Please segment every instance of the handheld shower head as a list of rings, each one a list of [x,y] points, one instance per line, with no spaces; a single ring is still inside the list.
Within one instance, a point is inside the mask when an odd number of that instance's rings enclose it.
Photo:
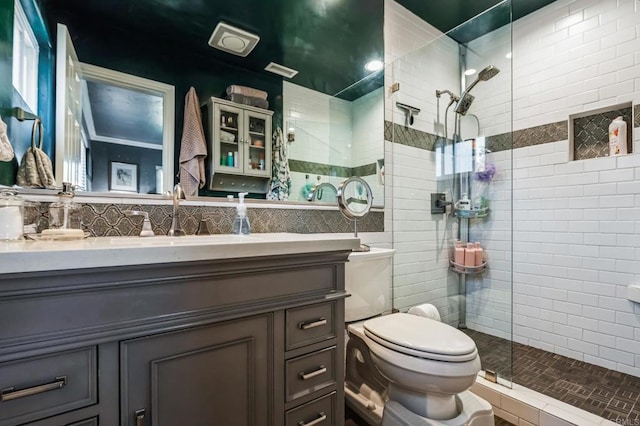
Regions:
[[[487,81],[496,76],[500,71],[498,68],[492,65],[489,65],[481,71],[479,72],[477,80],[483,81]]]
[[[460,97],[460,100],[455,108],[455,112],[462,115],[466,115],[474,99],[474,97],[468,93],[481,81],[487,81],[496,76],[500,71],[498,68],[492,65],[490,65],[485,68],[479,72],[477,78],[468,86]]]

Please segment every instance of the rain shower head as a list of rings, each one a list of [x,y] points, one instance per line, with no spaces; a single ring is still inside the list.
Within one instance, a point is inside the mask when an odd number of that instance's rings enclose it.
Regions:
[[[474,97],[468,93],[481,81],[487,81],[491,79],[497,75],[500,71],[498,68],[492,65],[491,64],[478,73],[478,76],[461,95],[460,100],[455,108],[455,112],[461,115],[466,115],[474,99]]]

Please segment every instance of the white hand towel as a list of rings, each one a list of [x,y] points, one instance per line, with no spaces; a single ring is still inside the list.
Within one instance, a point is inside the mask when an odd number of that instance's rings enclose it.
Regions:
[[[196,196],[198,193],[198,189],[204,186],[206,178],[205,173],[204,160],[207,155],[207,148],[202,123],[201,115],[198,98],[195,90],[192,86],[188,92],[185,99],[185,105],[183,131],[179,160],[180,164],[180,181],[186,196]]]

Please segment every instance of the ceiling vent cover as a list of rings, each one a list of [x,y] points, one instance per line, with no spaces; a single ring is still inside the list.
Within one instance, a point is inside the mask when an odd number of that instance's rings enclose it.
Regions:
[[[223,22],[219,22],[213,32],[209,40],[209,45],[215,48],[238,56],[245,57],[250,53],[257,44],[261,37],[232,26]]]
[[[284,66],[273,62],[271,62],[265,67],[265,71],[266,70],[276,74],[283,76],[287,78],[291,78],[298,74],[298,71]]]

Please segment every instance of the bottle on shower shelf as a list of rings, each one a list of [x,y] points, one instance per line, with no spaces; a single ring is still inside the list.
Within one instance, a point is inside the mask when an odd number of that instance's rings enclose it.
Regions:
[[[481,266],[483,262],[483,259],[484,251],[479,242],[475,242],[475,266]]]
[[[455,241],[454,252],[454,263],[458,265],[464,265],[465,254],[465,250],[462,246],[462,244],[460,240]]]
[[[472,267],[476,266],[475,261],[476,263],[476,251],[474,245],[471,243],[467,243],[467,247],[464,250],[464,266],[467,267]]]

